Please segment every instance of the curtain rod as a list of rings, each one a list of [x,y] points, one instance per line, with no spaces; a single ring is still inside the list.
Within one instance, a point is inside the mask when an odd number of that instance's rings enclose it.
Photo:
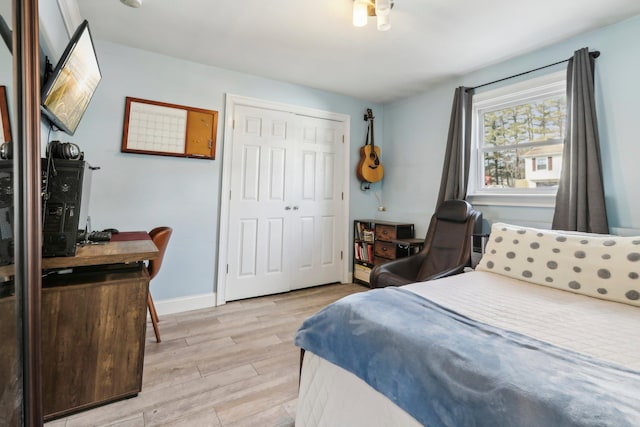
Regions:
[[[507,77],[486,83],[470,88],[466,88],[466,91],[474,90],[479,88],[493,84],[524,75],[540,70],[554,66],[563,63],[568,62],[570,58],[564,60],[553,63],[527,71]],[[590,57],[594,59],[600,56],[600,51],[594,51],[589,53]]]

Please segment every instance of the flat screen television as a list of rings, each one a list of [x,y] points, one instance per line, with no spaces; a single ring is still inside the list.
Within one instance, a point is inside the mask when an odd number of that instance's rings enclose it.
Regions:
[[[46,81],[43,87],[41,109],[44,114],[56,127],[70,135],[74,134],[81,119],[84,114],[101,78],[101,73],[87,20],[77,28],[51,75]]]

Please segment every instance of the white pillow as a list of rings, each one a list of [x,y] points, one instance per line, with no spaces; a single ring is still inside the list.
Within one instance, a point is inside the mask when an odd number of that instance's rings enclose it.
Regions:
[[[586,233],[565,232],[557,230],[545,230],[500,223],[495,223],[492,227],[491,234],[482,258],[476,269],[503,275],[533,283],[613,301],[640,306],[640,237],[626,237]]]

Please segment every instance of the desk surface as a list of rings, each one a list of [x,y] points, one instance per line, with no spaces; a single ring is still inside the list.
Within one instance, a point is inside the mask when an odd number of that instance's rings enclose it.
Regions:
[[[96,265],[127,263],[153,259],[158,258],[158,249],[145,232],[122,232],[117,235],[118,237],[109,242],[104,242],[77,247],[76,255],[71,257],[55,257],[42,259],[42,269],[65,268]],[[14,265],[8,265],[4,266],[0,266],[0,276],[12,276],[15,272]]]
[[[146,239],[128,240],[127,236],[139,238],[139,232],[124,232],[114,235],[119,237],[108,242],[95,243],[77,247],[75,256],[71,257],[64,257],[42,258],[42,269],[61,268],[66,268],[83,266],[126,263],[154,259],[158,258],[158,249],[148,235]]]

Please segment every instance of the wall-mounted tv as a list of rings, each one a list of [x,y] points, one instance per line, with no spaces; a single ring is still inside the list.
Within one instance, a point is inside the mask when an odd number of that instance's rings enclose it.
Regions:
[[[81,119],[84,114],[101,78],[101,73],[87,20],[85,20],[77,29],[71,38],[65,50],[52,73],[43,86],[41,111],[56,127],[70,135],[74,134]]]

